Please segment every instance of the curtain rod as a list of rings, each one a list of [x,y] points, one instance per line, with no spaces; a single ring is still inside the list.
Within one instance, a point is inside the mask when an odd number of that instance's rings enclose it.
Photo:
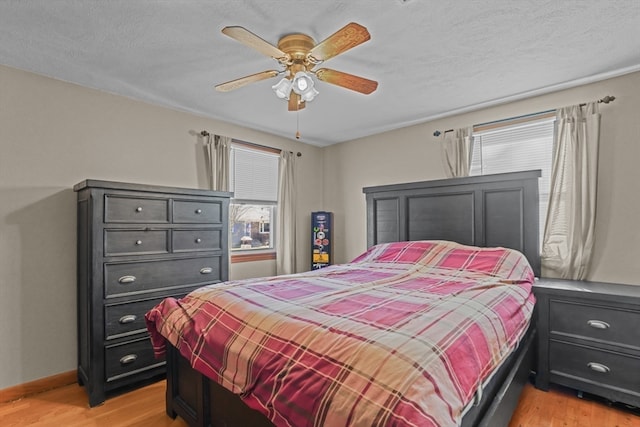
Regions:
[[[283,150],[251,142],[242,141],[236,140],[236,141],[240,143],[258,148],[276,151],[283,151]],[[206,137],[211,135],[208,131],[204,130],[203,129],[200,133],[201,136]],[[297,151],[296,156],[298,157],[302,157],[302,153]],[[289,153],[293,154],[293,151],[289,151]]]
[[[549,110],[530,114],[515,117],[482,123],[473,125],[473,127],[478,127],[490,125],[498,123],[503,122],[524,118],[531,117],[556,111],[556,109]],[[615,96],[608,95],[603,98],[598,100],[597,103],[602,103],[607,104],[614,101],[616,99]],[[438,129],[433,134],[436,138],[442,134]],[[455,129],[449,129],[444,131],[445,134],[454,130]],[[578,106],[582,107],[586,106],[586,103],[582,103]]]

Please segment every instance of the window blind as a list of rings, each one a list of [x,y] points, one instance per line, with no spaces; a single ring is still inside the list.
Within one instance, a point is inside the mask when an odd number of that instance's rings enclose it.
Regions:
[[[482,175],[540,169],[542,173],[539,183],[540,233],[540,243],[543,235],[550,190],[550,181],[552,162],[554,128],[555,118],[550,116],[545,118],[474,133],[472,156],[470,175]]]
[[[253,150],[239,146],[233,146],[231,151],[230,180],[230,191],[234,191],[234,199],[244,201],[277,202],[279,155],[257,150]]]

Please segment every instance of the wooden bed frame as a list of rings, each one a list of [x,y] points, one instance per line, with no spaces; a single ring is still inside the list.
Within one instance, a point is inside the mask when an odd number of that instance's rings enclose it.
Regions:
[[[538,179],[541,173],[533,171],[460,178],[363,188],[367,202],[367,246],[385,242],[413,240],[450,240],[474,246],[501,246],[517,249],[527,257],[537,277],[540,272],[538,221]],[[272,423],[263,415],[247,407],[240,398],[193,369],[174,347],[168,345],[166,407],[167,414],[173,418],[178,415],[193,427],[273,427]],[[534,365],[535,329],[532,324],[516,350],[509,357],[483,389],[482,399],[464,415],[461,427],[494,427],[507,426]]]

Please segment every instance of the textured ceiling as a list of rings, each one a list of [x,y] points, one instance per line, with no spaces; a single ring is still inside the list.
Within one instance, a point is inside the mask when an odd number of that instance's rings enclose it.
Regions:
[[[0,0],[0,64],[6,65],[170,108],[186,111],[294,139],[298,118],[303,142],[324,146],[449,115],[640,70],[640,0],[495,1],[357,0],[333,1],[291,0],[232,0],[224,1],[154,0]],[[377,92],[367,96],[322,82],[315,84],[320,94],[299,113],[288,112],[286,102],[277,98],[270,88],[279,78],[268,79],[224,94],[213,89],[215,84],[277,67],[277,62],[223,35],[220,31],[226,25],[241,25],[274,45],[286,33],[302,32],[319,42],[351,21],[366,26],[372,40],[326,62],[327,67],[379,81]]]

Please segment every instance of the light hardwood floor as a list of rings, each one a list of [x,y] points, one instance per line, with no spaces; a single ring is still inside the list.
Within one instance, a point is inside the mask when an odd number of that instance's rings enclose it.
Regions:
[[[186,423],[179,419],[173,420],[165,414],[164,403],[165,381],[160,381],[143,388],[108,399],[103,405],[93,408],[88,408],[85,390],[77,385],[69,385],[11,402],[0,404],[0,426],[5,427],[11,426],[118,427],[132,426],[149,427],[186,427]],[[547,393],[537,390],[528,384],[525,390],[509,427],[640,427],[640,416],[588,399],[579,399],[572,393],[563,389],[553,389]]]
[[[586,397],[582,399],[577,398],[575,391],[566,388],[554,387],[548,392],[538,390],[531,385],[527,385],[520,398],[519,405],[512,418],[509,427],[640,427],[640,412],[620,409],[616,406],[610,406],[597,398]]]

